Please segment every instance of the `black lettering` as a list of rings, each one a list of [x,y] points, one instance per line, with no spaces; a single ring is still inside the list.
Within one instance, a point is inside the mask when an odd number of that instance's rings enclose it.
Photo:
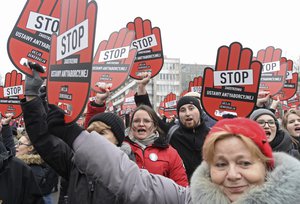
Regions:
[[[57,32],[59,27],[59,21],[58,20],[54,20],[52,24],[51,31],[53,32]]]
[[[226,83],[226,73],[221,73],[220,75],[221,79],[224,79],[220,81],[223,85],[224,84]]]
[[[46,20],[45,29],[46,30],[48,30],[49,22],[50,20],[51,22],[51,18],[46,17],[45,20]]]
[[[77,46],[77,30],[74,30],[72,34],[72,49],[75,50]]]
[[[229,83],[233,83],[232,82],[231,78],[233,73],[231,72],[226,73],[230,76],[228,77],[229,79]]]
[[[79,41],[78,39],[79,43],[79,47],[81,47],[80,41],[81,43],[81,38],[83,38],[84,34],[84,28],[85,27],[81,26],[79,28]]]
[[[153,38],[151,36],[147,38],[149,43],[150,46],[153,40]]]
[[[63,56],[66,52],[66,47],[65,42],[66,38],[64,35],[62,38],[62,43],[63,51],[62,49],[61,53]]]
[[[38,29],[42,28],[42,24],[43,18],[42,16],[38,16],[36,20],[37,22],[38,24],[39,22],[38,26],[36,23],[35,25],[36,28]]]
[[[244,84],[249,75],[248,72],[242,72],[243,78],[243,82]]]
[[[240,74],[239,72],[235,72],[234,75],[234,79],[235,83],[240,83],[241,79]]]

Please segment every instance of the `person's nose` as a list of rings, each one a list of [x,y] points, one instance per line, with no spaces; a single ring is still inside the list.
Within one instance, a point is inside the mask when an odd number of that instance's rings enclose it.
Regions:
[[[236,165],[229,165],[227,175],[228,180],[234,181],[239,179],[241,178],[241,174],[238,169]]]

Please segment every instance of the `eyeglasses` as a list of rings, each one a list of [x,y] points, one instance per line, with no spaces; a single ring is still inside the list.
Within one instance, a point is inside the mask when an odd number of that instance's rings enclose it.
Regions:
[[[266,121],[262,120],[258,120],[257,122],[261,127],[265,127],[265,126],[267,123],[269,127],[274,127],[276,125],[274,120],[270,120]]]
[[[148,125],[153,122],[152,120],[144,119],[134,119],[133,122],[133,124],[137,125],[141,123],[142,121],[144,125]]]
[[[15,144],[18,146],[24,145],[27,146],[31,146],[31,144],[21,143],[23,142],[19,141]]]

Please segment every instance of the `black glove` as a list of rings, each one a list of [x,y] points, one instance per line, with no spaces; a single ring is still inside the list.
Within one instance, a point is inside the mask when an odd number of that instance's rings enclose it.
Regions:
[[[77,137],[84,129],[81,127],[76,123],[75,122],[71,124],[65,124],[64,118],[65,112],[57,106],[49,103],[48,107],[49,111],[47,116],[48,130],[50,133],[60,138],[64,141],[72,148],[72,145],[74,141]]]
[[[38,71],[33,67],[36,67],[37,64],[35,64],[29,63],[30,69],[32,65],[33,66],[32,70],[33,72],[33,76],[27,76],[26,74],[25,81],[25,96],[38,96],[39,94],[39,90],[41,86],[43,83],[43,79],[39,76]]]

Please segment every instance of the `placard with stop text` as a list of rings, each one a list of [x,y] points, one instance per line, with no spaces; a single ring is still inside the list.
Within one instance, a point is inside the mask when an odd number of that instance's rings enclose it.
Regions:
[[[238,42],[234,42],[227,46],[222,46],[218,49],[215,70],[208,67],[204,70],[201,101],[204,111],[211,117],[216,120],[222,119],[224,114],[231,114],[240,117],[246,117],[250,115],[256,105],[262,65],[259,61],[252,61],[253,54],[251,49],[247,48],[243,48],[242,44]]]
[[[136,107],[135,101],[134,99],[135,91],[133,89],[129,89],[128,93],[125,95],[124,100],[122,107],[122,110],[127,114],[133,111]]]
[[[119,32],[113,32],[110,36],[108,40],[104,40],[99,44],[93,63],[92,73],[91,88],[96,92],[102,92],[101,85],[105,84],[110,86],[110,91],[114,91],[119,87],[126,81],[128,77],[135,59],[137,49],[130,49],[131,44],[135,36],[135,32],[131,31],[126,28],[122,28]]]
[[[5,117],[6,114],[11,114],[14,116],[11,118],[17,118],[22,114],[22,110],[20,104],[20,99],[24,98],[24,90],[25,92],[24,85],[24,81],[22,78],[22,74],[17,72],[18,71],[14,70],[5,74],[5,81],[3,86],[0,86],[0,111],[2,116]]]
[[[167,118],[171,118],[177,115],[177,111],[176,106],[177,108],[177,103],[176,94],[175,94],[171,92],[172,93],[170,93],[165,97],[164,102],[164,114]]]
[[[262,49],[257,52],[257,56],[253,58],[253,60],[257,60],[261,62],[263,66],[262,71],[259,88],[260,90],[269,92],[271,96],[273,96],[279,93],[283,87],[284,86],[287,70],[287,65],[286,61],[282,61],[281,59],[282,51],[280,48],[276,48],[276,50],[273,46],[269,46],[265,49]]]
[[[95,1],[81,0],[62,0],[60,24],[58,37],[56,34],[52,35],[50,55],[50,64],[47,81],[47,95],[49,103],[57,105],[66,112],[65,119],[65,123],[71,123],[77,120],[83,112],[89,96],[92,66],[95,32],[97,11],[97,5]]]
[[[152,73],[151,78],[155,77],[159,73],[162,68],[164,61],[163,48],[162,43],[161,32],[159,27],[152,27],[152,22],[148,19],[144,20],[140,17],[134,18],[134,22],[129,22],[127,25],[127,29],[135,31],[135,39],[130,46],[137,49],[137,52],[133,66],[130,73],[130,77],[136,79],[140,79],[139,75],[142,72],[146,72],[148,71]]]
[[[189,92],[196,92],[200,94],[201,94],[202,88],[202,76],[197,76],[195,77],[194,77],[193,81],[190,81],[189,84],[189,89],[188,87]]]
[[[161,117],[163,117],[165,114],[164,110],[165,108],[164,101],[161,101],[158,108],[158,112]]]
[[[298,109],[299,111],[300,107],[300,93],[296,93],[294,96],[287,100],[283,101],[283,105],[285,105],[285,109],[287,110],[291,108],[296,109]]]
[[[283,87],[279,93],[278,94],[280,98],[281,101],[287,100],[294,96],[296,94],[298,86],[298,73],[294,72],[293,71],[293,61],[289,59],[288,61],[285,57],[282,57],[281,60],[282,63],[286,63],[287,65],[286,79]]]
[[[38,1],[34,0],[27,0],[25,5],[8,39],[7,46],[8,54],[13,65],[21,72],[27,75],[33,75],[31,70],[26,64],[27,61],[34,62],[39,64],[45,69],[45,73],[39,73],[42,78],[47,78],[47,69],[49,66],[49,57],[51,41],[51,34],[57,32],[59,28],[59,21],[61,4],[61,0],[42,0]]]

